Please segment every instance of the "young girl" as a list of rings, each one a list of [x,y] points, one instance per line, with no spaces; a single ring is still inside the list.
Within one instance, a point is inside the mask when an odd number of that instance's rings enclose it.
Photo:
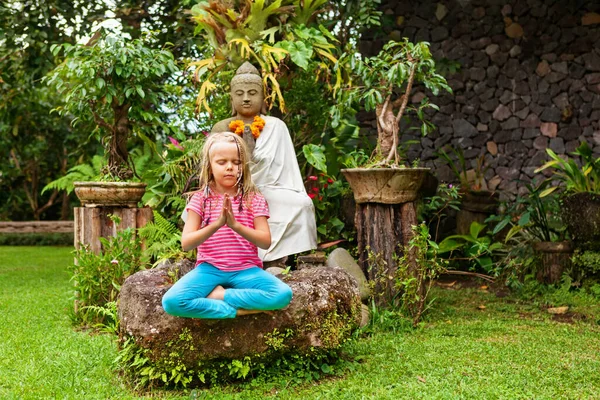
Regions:
[[[200,182],[200,190],[194,193],[187,206],[188,214],[182,234],[182,248],[187,251],[197,246],[197,257],[196,268],[181,278],[164,295],[162,301],[164,310],[169,314],[182,317],[219,319],[283,308],[290,303],[292,296],[290,287],[271,274],[262,270],[262,262],[258,256],[257,247],[268,249],[271,243],[271,236],[267,220],[269,213],[267,203],[251,181],[248,152],[244,140],[232,133],[212,133],[204,144]]]

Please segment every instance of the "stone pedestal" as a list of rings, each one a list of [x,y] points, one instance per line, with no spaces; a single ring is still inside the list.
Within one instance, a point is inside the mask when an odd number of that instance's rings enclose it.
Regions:
[[[100,237],[112,237],[116,236],[117,232],[130,228],[136,229],[144,226],[153,219],[153,214],[152,209],[148,207],[140,208],[126,208],[119,206],[105,207],[76,207],[74,210],[74,246],[78,250],[82,244],[90,246],[90,250],[98,254],[102,249]],[[111,215],[119,218],[121,222],[117,225],[110,217]]]

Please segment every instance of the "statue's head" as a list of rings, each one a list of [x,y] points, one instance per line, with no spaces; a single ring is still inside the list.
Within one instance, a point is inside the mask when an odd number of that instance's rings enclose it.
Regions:
[[[252,117],[261,113],[266,113],[264,102],[264,92],[262,79],[258,70],[248,62],[244,62],[237,70],[235,75],[231,81],[231,89],[232,115],[239,115],[247,118]]]

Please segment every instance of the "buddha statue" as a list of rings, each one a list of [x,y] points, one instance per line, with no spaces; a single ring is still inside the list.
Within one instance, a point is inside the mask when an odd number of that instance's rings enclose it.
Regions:
[[[243,136],[251,149],[252,157],[250,169],[253,181],[268,202],[270,213],[269,223],[272,239],[272,246],[267,250],[259,250],[259,255],[263,261],[267,262],[284,259],[289,255],[311,250],[317,247],[316,224],[314,206],[305,189],[292,140],[286,124],[280,119],[265,115],[264,94],[263,82],[258,70],[251,64],[247,62],[238,68],[231,82],[232,117],[216,123],[212,129],[213,132],[233,131]]]

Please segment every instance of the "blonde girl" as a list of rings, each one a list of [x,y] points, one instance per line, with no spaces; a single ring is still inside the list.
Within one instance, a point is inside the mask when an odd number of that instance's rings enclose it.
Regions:
[[[187,251],[197,247],[196,268],[181,278],[164,294],[162,302],[164,310],[169,314],[182,317],[219,319],[283,308],[291,302],[292,292],[288,285],[263,270],[257,248],[268,249],[271,243],[271,236],[268,224],[269,212],[266,201],[253,184],[250,176],[248,151],[243,140],[232,132],[212,133],[204,144],[200,178],[200,190],[194,192],[186,208],[188,214],[182,234],[182,248]]]

